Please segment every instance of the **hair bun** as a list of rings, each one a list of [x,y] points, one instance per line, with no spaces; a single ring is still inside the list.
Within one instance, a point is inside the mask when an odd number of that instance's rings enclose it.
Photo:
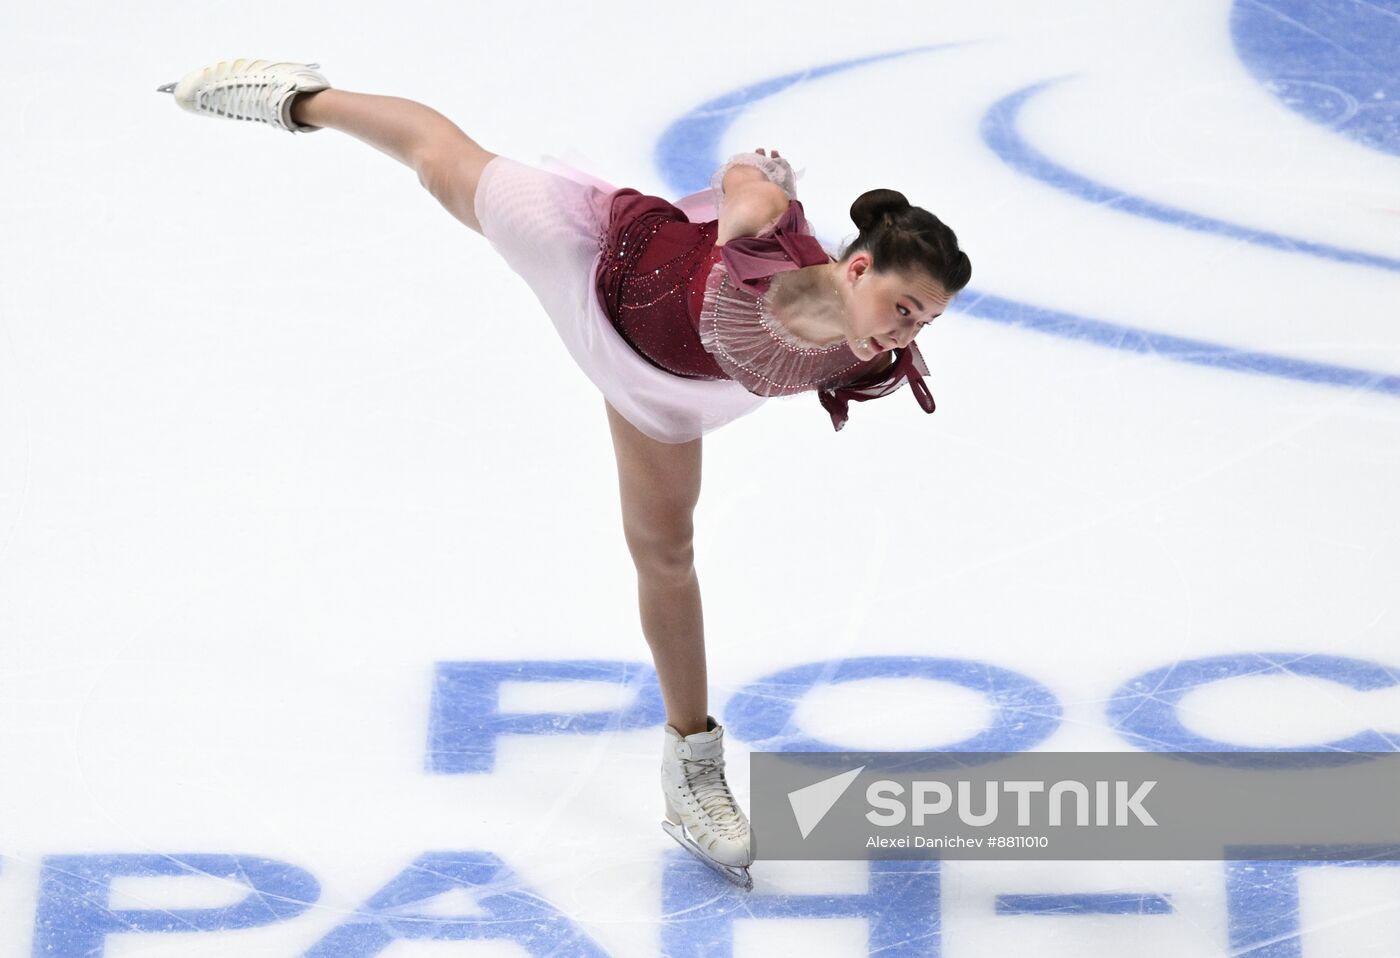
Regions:
[[[876,223],[886,214],[895,215],[911,209],[911,204],[903,194],[895,190],[882,188],[869,191],[861,195],[852,206],[850,211],[851,219],[860,230],[864,231]]]
[[[923,274],[940,284],[950,294],[955,294],[967,285],[972,274],[969,257],[959,248],[956,233],[936,216],[924,208],[911,205],[905,195],[895,190],[881,188],[865,192],[851,205],[850,216],[861,232],[856,240],[841,251],[839,261],[845,263],[857,250],[869,253],[871,269],[881,273]]]

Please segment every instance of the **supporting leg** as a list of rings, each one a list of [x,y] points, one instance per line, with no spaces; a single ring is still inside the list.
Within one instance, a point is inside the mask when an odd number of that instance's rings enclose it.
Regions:
[[[625,536],[638,574],[638,592],[642,630],[651,650],[667,711],[667,722],[684,735],[706,730],[708,709],[703,615],[698,578],[693,563],[693,511],[698,501],[701,472],[701,440],[680,444],[659,443],[639,431],[607,403],[607,408],[617,460]]]
[[[480,233],[481,227],[474,213],[474,198],[481,171],[496,154],[484,149],[441,113],[416,101],[397,97],[355,93],[335,88],[296,96],[292,106],[293,119],[303,124],[340,130],[372,146],[414,170],[422,183],[454,217]]]
[[[642,629],[651,651],[667,710],[667,722],[684,735],[707,730],[707,684],[701,595],[697,574],[693,566],[687,572],[675,574],[638,570],[638,592]]]

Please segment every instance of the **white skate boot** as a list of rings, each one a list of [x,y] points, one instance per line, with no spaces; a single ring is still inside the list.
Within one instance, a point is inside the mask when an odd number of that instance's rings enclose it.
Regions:
[[[292,104],[296,94],[326,90],[332,85],[316,70],[320,65],[257,59],[235,59],[223,61],[192,71],[179,81],[158,87],[157,91],[173,93],[177,104],[185,110],[202,115],[260,122],[292,133],[316,131],[323,128],[298,123],[292,119]]]
[[[748,890],[754,885],[748,871],[752,858],[749,821],[734,799],[724,775],[723,728],[707,715],[707,730],[682,737],[673,726],[666,725],[661,780],[666,806],[666,820],[660,822],[663,830],[704,863],[730,881]]]

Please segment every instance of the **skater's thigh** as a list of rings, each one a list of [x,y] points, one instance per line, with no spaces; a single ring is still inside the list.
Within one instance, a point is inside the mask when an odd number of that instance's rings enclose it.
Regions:
[[[439,147],[429,148],[419,157],[417,166],[420,181],[450,214],[477,232],[483,232],[475,211],[476,193],[484,168],[497,154],[486,150],[471,142],[454,141]]]
[[[625,538],[639,569],[646,566],[663,570],[688,571],[693,559],[693,513],[699,497],[701,481],[701,438],[678,444],[662,443],[642,433],[607,402],[607,410],[617,462]]]

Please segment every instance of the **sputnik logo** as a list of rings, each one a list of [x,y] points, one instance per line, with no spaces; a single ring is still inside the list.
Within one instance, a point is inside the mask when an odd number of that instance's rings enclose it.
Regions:
[[[860,767],[820,781],[788,793],[789,802],[803,839],[808,837],[866,766]]]

